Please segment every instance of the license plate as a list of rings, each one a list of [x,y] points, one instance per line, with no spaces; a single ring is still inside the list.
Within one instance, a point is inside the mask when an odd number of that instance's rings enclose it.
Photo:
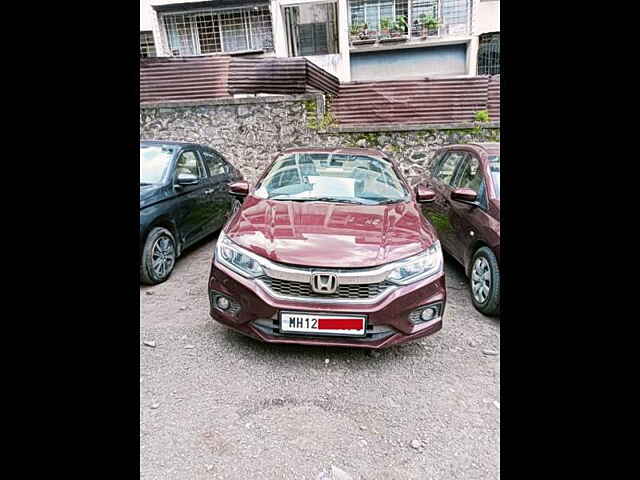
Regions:
[[[324,314],[293,312],[280,312],[280,329],[281,333],[289,333],[321,335],[357,336],[361,337],[365,335],[366,331],[366,317],[362,315],[334,314]]]

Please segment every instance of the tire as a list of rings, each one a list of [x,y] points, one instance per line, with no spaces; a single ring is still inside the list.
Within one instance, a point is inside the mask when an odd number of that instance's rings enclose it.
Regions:
[[[163,282],[168,279],[175,265],[177,254],[175,239],[172,233],[166,229],[161,227],[157,227],[152,229],[146,239],[142,254],[140,270],[140,276],[142,283],[149,285],[155,285]],[[154,259],[156,263],[154,267]]]
[[[470,273],[470,290],[472,301],[476,309],[482,313],[489,316],[496,316],[500,314],[500,273],[498,263],[496,258],[492,251],[487,247],[481,247],[475,253],[472,259]]]

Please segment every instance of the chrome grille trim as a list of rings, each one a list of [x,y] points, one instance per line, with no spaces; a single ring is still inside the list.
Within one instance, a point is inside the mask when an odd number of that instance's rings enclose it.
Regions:
[[[342,300],[350,302],[359,301],[364,301],[371,302],[381,297],[389,290],[395,287],[393,283],[386,281],[377,283],[363,284],[340,284],[334,294],[318,294],[312,291],[310,283],[299,282],[295,282],[266,277],[260,277],[260,282],[267,290],[271,294],[279,296],[283,298],[289,298],[299,300],[322,301],[331,301],[333,302]]]
[[[373,297],[364,298],[340,296],[336,296],[337,293],[328,295],[316,294],[311,291],[311,285],[300,282],[290,282],[284,281],[282,282],[301,284],[291,286],[291,291],[300,288],[308,287],[311,296],[304,296],[305,290],[301,293],[293,291],[287,292],[290,295],[279,293],[270,287],[274,280],[278,281],[278,279],[274,279],[267,277],[261,277],[255,280],[259,286],[271,296],[277,299],[284,300],[294,300],[300,302],[327,303],[364,304],[372,304],[382,299],[398,288],[396,285],[389,282],[383,282],[386,288],[382,289]],[[358,285],[340,285],[338,291],[343,287],[354,287],[358,288]],[[367,287],[367,285],[361,285],[361,287]]]
[[[398,263],[395,262],[377,267],[369,268],[348,269],[314,268],[315,267],[304,268],[288,266],[261,259],[261,265],[267,276],[281,280],[286,280],[294,282],[310,283],[313,272],[331,272],[337,274],[340,285],[350,285],[380,283],[384,281],[392,270],[398,267]]]

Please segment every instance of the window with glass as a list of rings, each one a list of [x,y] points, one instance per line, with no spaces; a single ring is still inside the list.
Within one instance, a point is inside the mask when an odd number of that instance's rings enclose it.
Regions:
[[[140,58],[156,57],[156,52],[153,35],[153,32],[149,31],[140,32]]]
[[[466,153],[462,152],[450,152],[444,159],[439,167],[437,172],[435,172],[434,177],[439,180],[446,185],[451,185],[456,169],[462,160],[466,157]]]
[[[409,32],[412,38],[439,35],[466,35],[470,32],[471,0],[349,0],[349,15],[350,27],[355,31],[355,27],[366,28],[368,37],[380,37],[381,30],[391,27],[397,31],[404,31],[405,35]],[[401,17],[406,22],[406,26],[402,24]]]
[[[390,162],[368,156],[325,153],[321,154],[298,153],[294,155],[288,155],[278,159],[257,187],[255,195],[261,198],[277,200],[312,201],[325,201],[338,203],[375,204],[397,203],[411,198],[409,193],[396,174]]]
[[[175,152],[175,147],[162,145],[142,146],[141,144],[140,149],[140,185],[149,185],[161,183],[167,174],[170,164]]]
[[[478,58],[477,66],[478,70],[478,75],[495,75],[500,74],[500,32],[480,35],[479,39]]]
[[[205,176],[203,171],[199,164],[197,156],[194,151],[186,151],[181,154],[176,164],[176,176],[182,174],[187,174],[194,175],[199,178]]]
[[[352,0],[350,3],[350,17],[351,25],[356,25],[365,26],[370,35],[374,35],[380,31],[385,22],[380,20],[386,20],[389,22],[398,22],[398,17],[404,17],[406,22],[408,11],[408,0]]]
[[[286,7],[284,11],[289,56],[308,56],[334,54],[339,53],[337,19],[337,3],[313,3],[298,6]]]
[[[490,156],[489,159],[489,167],[492,180],[496,196],[499,200],[500,196],[500,156]]]
[[[209,174],[211,177],[219,175],[223,175],[226,173],[225,162],[218,156],[210,152],[202,151],[202,156],[207,167],[209,171]]]
[[[166,40],[170,56],[194,56],[218,53],[259,50],[273,51],[273,41],[270,8],[267,4],[253,7],[217,10],[200,10],[193,12],[174,14],[163,14],[162,19]]]
[[[458,188],[468,188],[475,191],[477,193],[483,180],[482,170],[481,169],[479,160],[471,155],[465,162],[461,168],[456,184]]]

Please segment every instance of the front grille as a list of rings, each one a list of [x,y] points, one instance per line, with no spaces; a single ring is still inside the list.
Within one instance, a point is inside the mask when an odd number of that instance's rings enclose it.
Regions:
[[[269,289],[278,295],[288,297],[328,299],[368,299],[375,298],[394,285],[390,282],[386,281],[369,284],[351,284],[339,285],[336,292],[332,294],[318,294],[313,292],[309,283],[284,280],[268,277],[263,277],[262,280]]]

